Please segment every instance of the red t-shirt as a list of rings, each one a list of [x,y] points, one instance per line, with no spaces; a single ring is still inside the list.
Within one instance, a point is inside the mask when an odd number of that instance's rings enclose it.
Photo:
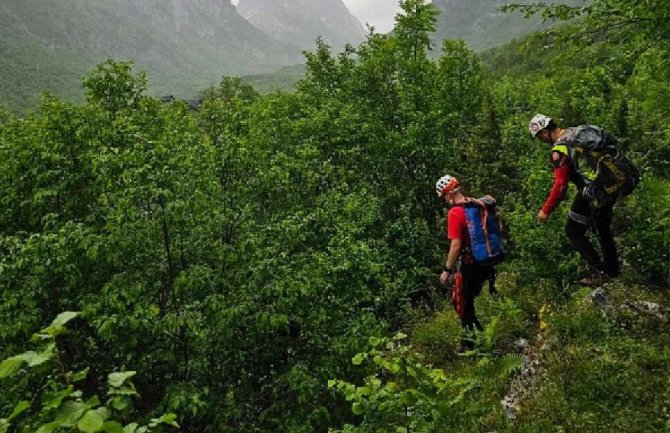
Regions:
[[[447,224],[447,236],[449,240],[457,239],[461,239],[463,243],[463,247],[470,245],[470,241],[464,208],[461,206],[454,206],[448,211]]]

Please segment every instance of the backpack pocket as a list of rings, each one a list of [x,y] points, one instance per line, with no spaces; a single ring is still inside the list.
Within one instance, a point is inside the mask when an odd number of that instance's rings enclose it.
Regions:
[[[620,155],[605,155],[598,160],[597,171],[597,175],[594,181],[594,190],[596,194],[606,198],[615,199],[621,196],[626,196],[632,193],[639,182],[639,172],[629,159],[624,156]]]

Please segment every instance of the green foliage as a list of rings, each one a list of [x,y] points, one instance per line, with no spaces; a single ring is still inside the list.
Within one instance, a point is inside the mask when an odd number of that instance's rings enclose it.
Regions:
[[[670,230],[670,183],[666,180],[650,178],[644,180],[636,194],[630,198],[625,209],[627,219],[631,221],[625,239],[629,252],[628,257],[635,271],[648,277],[649,282],[662,286],[670,285],[670,246],[669,239],[666,235]]]
[[[133,77],[131,63],[119,63],[112,60],[108,60],[95,68],[84,80],[84,85],[86,89],[86,96],[88,101],[93,104],[98,104],[102,106],[104,110],[110,113],[115,113],[120,110],[135,107],[138,102],[139,98],[146,89],[146,77],[143,72]]]
[[[479,51],[506,44],[515,39],[522,38],[533,32],[552,27],[552,23],[543,21],[541,17],[526,17],[521,13],[502,13],[501,9],[509,2],[492,2],[488,0],[472,0],[465,2],[446,0],[433,0],[433,4],[441,11],[438,21],[437,30],[433,36],[433,40],[440,41],[447,39],[457,39],[464,40],[472,49]],[[562,0],[560,4],[581,7],[589,0]]]
[[[296,83],[304,76],[305,70],[304,64],[303,64],[281,68],[275,72],[242,76],[242,80],[253,86],[259,93],[267,94],[273,91],[280,90],[290,91],[294,89]]]
[[[462,399],[472,386],[465,381],[451,377],[444,371],[425,364],[420,354],[412,353],[411,348],[400,343],[405,334],[398,334],[391,340],[371,338],[370,343],[373,348],[369,351],[357,354],[352,361],[354,365],[361,365],[366,359],[374,365],[375,372],[366,378],[362,387],[347,382],[335,380],[329,381],[329,386],[341,392],[351,404],[353,413],[362,416],[362,421],[358,426],[346,425],[341,432],[424,432],[435,431],[437,426],[446,426],[450,419],[463,410]]]
[[[544,20],[559,20],[564,21],[584,17],[580,25],[579,31],[569,39],[583,38],[588,41],[598,37],[605,38],[626,43],[643,43],[643,49],[655,44],[666,44],[670,39],[670,33],[667,27],[667,21],[670,16],[670,8],[664,0],[593,0],[586,6],[572,6],[564,4],[552,4],[536,3],[528,5],[518,4],[508,4],[501,9],[506,12],[519,11],[523,12],[527,17],[540,13]]]
[[[0,15],[0,51],[4,53],[0,69],[0,101],[15,112],[26,114],[38,104],[40,92],[48,91],[70,102],[78,102],[84,99],[80,77],[110,56],[131,60],[152,77],[148,90],[154,96],[172,95],[191,99],[223,74],[251,74],[265,72],[288,65],[299,63],[298,53],[254,27],[238,13],[230,2],[209,1],[205,4],[196,5],[190,3],[179,9],[159,0],[149,0],[142,4],[131,2],[91,2],[84,0],[48,3],[32,0],[5,0]]]
[[[356,355],[352,360],[353,365],[368,365],[369,375],[364,380],[364,385],[360,386],[341,380],[330,380],[329,386],[343,394],[351,404],[352,412],[361,419],[356,425],[348,424],[343,427],[342,432],[433,432],[445,429],[464,429],[475,418],[488,411],[490,402],[481,400],[479,395],[483,395],[494,386],[504,382],[521,364],[521,355],[511,354],[500,357],[483,356],[464,371],[456,372],[433,367],[427,363],[423,355],[411,346],[403,343],[406,335],[399,333],[391,339],[370,338],[370,350]]]
[[[175,414],[165,414],[158,418],[153,418],[145,427],[135,423],[128,423],[124,428],[120,422],[130,414],[130,398],[138,396],[134,386],[128,379],[136,373],[132,371],[111,373],[108,376],[107,402],[103,405],[97,395],[88,398],[84,397],[85,383],[89,375],[89,368],[77,372],[69,371],[65,359],[67,355],[59,342],[63,338],[56,338],[67,333],[66,324],[81,314],[77,312],[63,312],[56,317],[48,327],[33,335],[32,342],[37,344],[39,352],[29,351],[8,358],[0,363],[0,380],[4,379],[5,387],[10,393],[14,393],[25,385],[39,386],[32,397],[32,401],[20,400],[8,417],[0,419],[0,431],[5,432],[14,424],[15,431],[34,429],[39,433],[48,433],[56,431],[76,431],[84,433],[108,432],[147,433],[159,429],[162,424],[178,427]]]
[[[0,34],[0,46],[3,52],[3,61],[0,67],[0,79],[4,85],[0,89],[0,103],[15,112],[26,113],[39,103],[39,92],[48,90],[58,95],[65,100],[73,102],[83,100],[80,82],[80,77],[96,63],[96,59],[77,53],[55,52],[37,41],[28,40],[3,31]]]
[[[625,302],[649,298],[649,291],[614,283],[607,288],[607,300],[620,308],[602,311],[587,299],[584,292],[576,294],[570,302],[557,308],[548,318],[548,327],[544,336],[551,346],[544,363],[547,369],[536,398],[526,402],[512,431],[529,432],[550,427],[570,431],[664,431],[668,424],[667,404],[668,351],[664,342],[668,337],[668,330],[655,318],[624,308]],[[667,294],[658,301],[667,302]]]
[[[22,118],[0,113],[0,358],[0,374],[9,385],[0,394],[0,431],[55,431],[57,416],[73,431],[138,431],[177,421],[184,432],[322,432],[343,426],[350,431],[549,431],[555,425],[587,431],[601,420],[612,430],[634,431],[643,424],[639,416],[624,424],[615,421],[642,403],[641,390],[646,383],[661,396],[661,380],[645,376],[644,367],[631,366],[636,377],[625,371],[627,353],[638,349],[637,361],[663,374],[664,344],[653,337],[648,349],[616,324],[623,322],[643,338],[650,338],[630,316],[607,318],[595,309],[572,304],[579,259],[562,233],[568,207],[564,203],[544,226],[534,219],[553,181],[546,148],[527,134],[527,120],[537,111],[550,113],[560,124],[597,123],[619,136],[621,148],[642,168],[645,177],[637,192],[616,206],[614,226],[624,265],[624,280],[639,293],[649,282],[664,288],[668,280],[668,230],[667,131],[667,51],[660,45],[631,57],[629,45],[612,42],[581,48],[552,46],[525,53],[513,44],[483,62],[462,42],[444,41],[438,60],[428,55],[435,8],[424,1],[404,1],[396,32],[386,35],[371,33],[363,44],[335,53],[321,41],[306,57],[306,71],[292,93],[276,91],[262,96],[241,79],[226,77],[205,92],[200,113],[180,102],[162,103],[146,95],[146,77],[124,62],[106,61],[85,78],[87,101],[79,106],[45,94],[36,112]],[[435,283],[445,253],[444,210],[434,194],[434,181],[447,172],[460,177],[469,195],[493,194],[499,201],[507,238],[508,260],[500,268],[500,297],[479,296],[476,307],[486,330],[475,337],[477,348],[464,356],[454,352],[461,328]],[[519,336],[533,342],[538,328],[561,343],[547,355],[556,363],[538,394],[553,400],[530,403],[518,424],[507,422],[499,406],[520,363],[515,343]],[[612,405],[617,375],[635,384],[619,392],[632,403],[599,415],[588,408],[590,400]],[[61,311],[79,311],[88,320],[70,319],[73,332],[63,335],[67,315],[45,327]],[[407,345],[383,339],[401,328],[412,338]],[[43,329],[30,351],[23,347],[35,329]],[[584,367],[572,373],[567,361]],[[509,54],[514,64],[499,60]]]

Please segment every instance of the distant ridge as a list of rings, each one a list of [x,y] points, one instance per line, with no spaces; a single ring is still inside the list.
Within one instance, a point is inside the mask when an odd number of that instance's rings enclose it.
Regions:
[[[489,0],[433,0],[432,2],[440,12],[434,39],[439,45],[435,48],[440,49],[441,41],[445,39],[462,39],[472,48],[476,50],[483,50],[504,44],[513,39],[521,37],[538,30],[550,27],[553,23],[542,23],[541,18],[537,16],[525,19],[521,13],[504,14],[498,9],[513,1]],[[588,0],[566,0],[559,2],[575,6],[587,4]]]
[[[3,64],[0,68],[0,79],[5,83],[17,77],[32,90],[28,99],[33,103],[38,90],[44,88],[63,94],[71,94],[78,89],[78,80],[62,82],[63,76],[80,77],[90,68],[109,57],[124,60],[133,60],[139,69],[147,70],[150,75],[150,84],[156,93],[193,96],[210,83],[218,82],[223,75],[250,74],[267,72],[300,62],[302,58],[285,44],[270,37],[246,21],[228,0],[79,0],[57,1],[29,0],[0,0],[0,51],[3,55]],[[0,91],[0,102],[6,101],[18,89],[4,87]]]
[[[365,30],[361,23],[350,12],[341,0],[240,0],[237,8],[241,15],[255,26],[274,38],[292,45],[296,51],[314,48],[316,36],[321,36],[323,40],[337,50],[341,50],[347,42],[357,45],[365,38]]]

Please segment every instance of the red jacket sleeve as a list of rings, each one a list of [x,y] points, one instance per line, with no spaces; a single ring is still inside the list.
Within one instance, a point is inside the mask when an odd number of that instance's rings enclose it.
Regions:
[[[548,215],[555,210],[555,209],[565,197],[568,187],[570,169],[570,165],[565,158],[560,153],[558,157],[564,159],[561,161],[555,161],[558,162],[554,168],[554,182],[551,191],[542,208],[543,212]]]

